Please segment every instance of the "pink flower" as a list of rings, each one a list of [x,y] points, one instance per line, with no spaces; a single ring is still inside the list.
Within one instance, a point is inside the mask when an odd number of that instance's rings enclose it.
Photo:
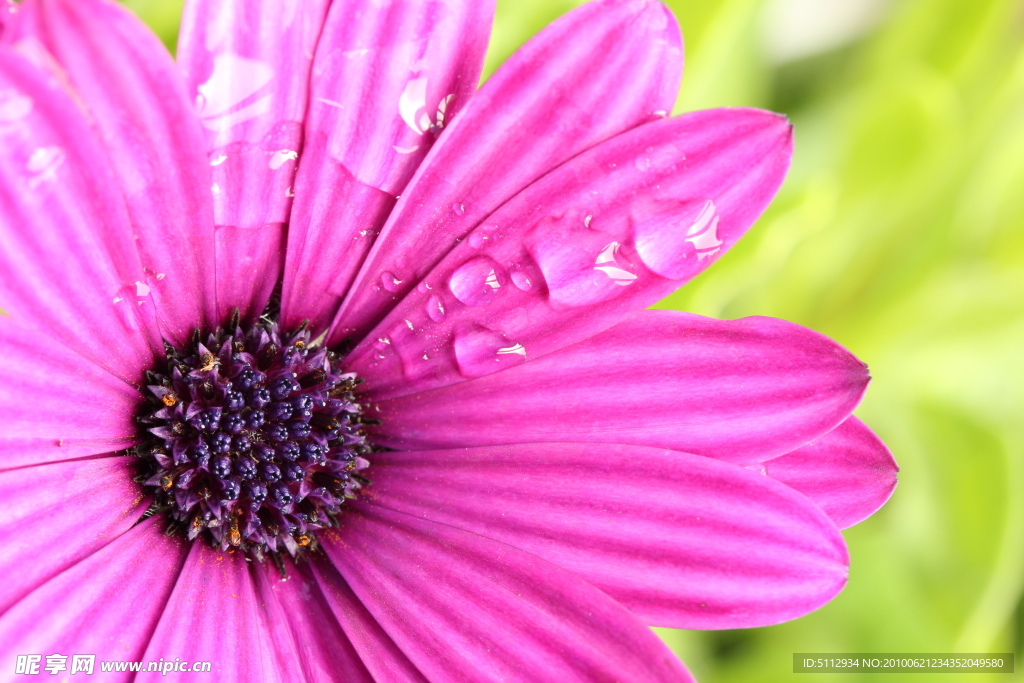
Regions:
[[[846,582],[848,555],[839,529],[868,517],[893,491],[896,467],[886,448],[852,413],[869,382],[866,367],[838,344],[796,325],[764,317],[721,322],[685,313],[643,310],[711,265],[757,219],[781,183],[791,157],[791,129],[783,117],[752,109],[710,110],[667,119],[681,76],[681,38],[671,14],[655,0],[596,0],[537,35],[476,92],[493,6],[484,0],[241,2],[195,0],[186,6],[178,67],[139,22],[107,0],[28,0],[8,7],[0,26],[0,416],[0,615],[3,668],[21,654],[96,654],[99,661],[210,661],[220,681],[688,680],[690,675],[644,624],[689,628],[745,628],[797,618],[830,600]]]

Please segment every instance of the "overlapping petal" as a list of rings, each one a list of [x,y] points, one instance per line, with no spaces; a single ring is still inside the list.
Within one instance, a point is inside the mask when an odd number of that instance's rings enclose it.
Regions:
[[[27,653],[94,654],[99,660],[140,661],[164,609],[187,553],[187,546],[182,539],[167,537],[161,530],[159,520],[152,517],[115,539],[106,546],[47,582],[19,602],[0,618],[0,640],[7,652]],[[128,671],[103,673],[104,681],[131,681],[134,673]]]
[[[57,71],[88,110],[124,194],[143,268],[144,281],[159,311],[163,336],[179,344],[185,341],[196,326],[210,327],[215,321],[212,203],[204,137],[176,65],[154,35],[130,12],[110,0],[28,0],[20,5],[17,30],[5,38],[20,52]]]
[[[54,576],[104,547],[126,531],[138,520],[148,503],[132,479],[136,461],[129,457],[107,457],[94,459],[51,464],[0,472],[0,537],[5,540],[0,559],[0,613]]]
[[[811,498],[841,528],[847,528],[864,520],[884,505],[896,488],[898,467],[890,451],[881,440],[858,418],[851,416],[835,429],[794,451],[760,464],[756,469]]]
[[[333,3],[319,42],[312,76],[309,112],[305,124],[306,137],[295,185],[296,200],[291,214],[281,316],[285,327],[294,327],[309,318],[316,334],[326,329],[371,245],[403,189],[441,131],[470,100],[479,79],[493,12],[493,0],[473,0],[381,3],[365,0]]]
[[[374,681],[381,683],[426,683],[426,679],[368,611],[330,561],[326,558],[310,563],[320,588],[319,593],[344,630]]]
[[[594,147],[533,184],[492,215],[434,269],[345,360],[348,367],[367,378],[370,398],[382,399],[434,388],[493,373],[548,354],[610,327],[630,313],[649,306],[701,272],[736,241],[763,211],[783,179],[791,153],[790,125],[781,117],[759,110],[708,110],[644,125]]]
[[[622,443],[662,447],[747,464],[782,455],[830,431],[850,414],[861,398],[869,380],[866,367],[838,344],[808,329],[784,321],[757,317],[727,322],[674,311],[645,311],[598,335],[560,351],[479,379],[377,403],[373,417],[383,420],[374,439],[387,447],[404,450],[550,441]]]
[[[64,346],[5,317],[0,317],[0,414],[3,426],[0,436],[0,470],[111,452],[131,447],[137,437],[137,427],[133,420],[139,393],[128,384]]]
[[[513,547],[442,524],[433,523],[361,501],[345,512],[339,532],[325,535],[323,547],[361,601],[414,664],[431,680],[462,681],[492,680],[523,681],[551,680],[564,681],[625,680],[636,681],[682,681],[691,679],[673,654],[629,612],[599,591],[570,574]]]
[[[288,564],[286,578],[282,578],[274,567],[268,563],[255,567],[253,573],[257,592],[266,610],[272,639],[278,652],[294,653],[283,663],[286,681],[304,680],[310,683],[333,683],[340,680],[349,683],[375,683],[325,601],[310,567],[306,562]]]
[[[117,179],[87,121],[56,77],[36,68],[6,45],[0,45],[0,144],[5,152],[0,157],[0,308],[21,324],[50,336],[121,377],[135,382],[154,359],[154,351],[162,349],[151,293],[134,245],[131,227]]]
[[[209,547],[206,543],[197,542],[192,544],[179,577],[142,659],[148,661],[180,659],[189,662],[212,662],[212,675],[217,681],[247,683],[252,681],[290,683],[296,679],[286,676],[296,670],[297,662],[284,659],[294,656],[294,652],[275,650],[282,641],[274,639],[262,601],[256,591],[249,563],[240,552],[225,553]],[[140,673],[135,680],[195,680],[195,673],[173,672],[164,675],[160,673]]]
[[[520,548],[568,570],[604,591],[648,623],[683,628],[736,628],[769,625],[804,615],[830,600],[845,585],[848,556],[840,532],[816,506],[784,485],[735,465],[684,453],[636,446],[568,444],[542,444],[386,454],[371,471],[374,501],[410,514],[461,528]]]
[[[676,98],[682,66],[681,38],[674,18],[665,6],[653,0],[600,0],[587,4],[550,25],[514,54],[482,88],[433,148],[378,237],[344,304],[328,341],[334,344],[348,337],[358,339],[425,276],[436,263],[490,213],[544,173],[591,146],[670,110]]]
[[[304,2],[205,0],[190,0],[184,7],[177,59],[185,73],[188,95],[194,99],[207,139],[208,161],[212,174],[217,263],[217,296],[222,320],[237,306],[250,321],[260,314],[282,272],[286,238],[285,229],[291,206],[296,163],[302,147],[302,124],[306,112],[310,71],[316,45],[328,7],[328,0],[311,0]]]

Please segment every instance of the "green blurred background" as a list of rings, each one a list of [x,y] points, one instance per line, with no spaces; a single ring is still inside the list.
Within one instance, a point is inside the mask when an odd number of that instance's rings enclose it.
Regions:
[[[768,314],[804,324],[838,340],[871,365],[874,382],[858,413],[888,442],[902,467],[901,482],[891,502],[872,518],[846,532],[852,556],[850,583],[840,596],[818,612],[786,625],[741,631],[692,632],[657,629],[703,683],[786,681],[968,680],[979,674],[792,674],[793,652],[1020,652],[1024,621],[1020,604],[1024,572],[1024,149],[1024,2],[1017,0],[667,0],[679,19],[686,41],[686,73],[677,111],[720,106],[760,106],[788,114],[797,128],[794,167],[776,202],[745,239],[702,277],[659,304],[721,318]],[[537,30],[581,2],[572,0],[500,0],[487,73]],[[180,12],[180,0],[127,0],[173,46]],[[1024,674],[987,674],[990,679],[1024,678]]]

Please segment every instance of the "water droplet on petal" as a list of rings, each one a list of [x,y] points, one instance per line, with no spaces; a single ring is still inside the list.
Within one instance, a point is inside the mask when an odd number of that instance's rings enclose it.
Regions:
[[[120,320],[128,330],[137,331],[143,328],[143,317],[149,313],[143,308],[151,305],[151,288],[140,280],[132,284],[122,287],[112,299],[117,315]]]
[[[33,109],[33,101],[27,96],[13,89],[0,91],[0,123],[10,123],[21,119],[29,115]]]
[[[441,322],[445,317],[445,309],[443,304],[439,297],[435,295],[431,295],[428,299],[426,305],[426,312],[429,318],[435,322]]]
[[[451,206],[452,211],[458,215],[465,215],[465,205],[461,203],[453,203]]]
[[[63,163],[66,157],[65,153],[60,147],[54,146],[37,148],[29,158],[26,164],[26,170],[30,173],[29,186],[34,188],[43,182],[54,180],[57,176],[57,171]]]
[[[479,256],[468,261],[458,268],[452,275],[449,282],[449,288],[458,300],[470,306],[482,306],[493,300],[502,285],[504,278],[504,274],[500,266],[491,258],[484,256]]]
[[[673,204],[665,210],[653,212],[648,216],[635,220],[634,225],[635,242],[638,255],[648,268],[661,276],[673,279],[681,279],[691,276],[697,267],[690,256],[695,251],[699,261],[718,253],[723,243],[718,236],[719,216],[714,202],[710,200],[694,200],[681,205]]]
[[[283,149],[275,152],[271,155],[268,166],[272,170],[278,170],[288,161],[293,161],[298,159],[298,151],[287,149]]]
[[[621,244],[618,242],[611,242],[605,246],[595,260],[594,270],[602,272],[606,275],[616,284],[622,286],[626,286],[633,283],[637,278],[636,274],[630,272],[628,264],[620,263],[618,255]]]
[[[461,374],[468,377],[480,377],[521,363],[525,360],[526,350],[522,345],[508,340],[502,333],[477,325],[470,329],[456,331],[453,342],[456,359]]]
[[[511,270],[510,277],[515,286],[522,291],[530,291],[533,287],[533,283],[527,273],[523,270],[518,268]]]
[[[381,276],[381,284],[384,289],[390,292],[398,292],[403,281],[390,271],[384,271]]]
[[[425,114],[420,114],[426,109],[427,78],[422,76],[408,82],[399,98],[398,109],[402,119],[414,132],[422,134],[430,127],[429,117],[424,127],[422,118]]]
[[[476,249],[480,249],[485,243],[487,236],[483,235],[476,231],[468,236],[468,243],[472,248]]]

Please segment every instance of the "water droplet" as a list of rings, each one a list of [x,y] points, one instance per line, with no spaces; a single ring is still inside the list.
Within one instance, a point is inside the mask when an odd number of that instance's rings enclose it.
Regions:
[[[719,216],[714,202],[710,200],[694,200],[680,204],[675,203],[634,221],[635,244],[639,257],[649,269],[662,276],[674,279],[681,279],[691,276],[697,267],[688,256],[695,251],[699,261],[718,253],[723,242],[718,236]]]
[[[460,372],[466,377],[479,377],[525,362],[526,350],[521,344],[509,341],[502,333],[477,325],[470,329],[456,331],[453,342],[456,359]]]
[[[633,162],[636,168],[641,171],[645,171],[649,170],[651,166],[651,162],[650,158],[646,157],[639,157]]]
[[[403,281],[390,271],[384,271],[381,276],[381,284],[384,289],[390,292],[398,292]]]
[[[527,273],[523,270],[518,268],[511,271],[510,276],[513,283],[516,287],[522,291],[530,291],[533,287],[533,283]]]
[[[298,151],[287,149],[283,149],[275,152],[271,155],[268,166],[272,170],[278,170],[288,161],[293,161],[298,159]]]
[[[470,306],[482,306],[493,300],[503,284],[504,274],[500,266],[491,258],[484,256],[480,256],[469,260],[461,266],[453,273],[449,282],[449,288],[458,300]]]
[[[450,206],[453,212],[459,215],[465,215],[465,205],[461,203],[454,203]]]
[[[620,242],[612,242],[605,246],[595,260],[594,270],[602,272],[606,275],[617,285],[624,286],[631,284],[637,279],[636,275],[628,270],[628,265],[621,263],[618,257],[620,246]]]
[[[234,126],[267,113],[272,105],[272,95],[264,90],[274,77],[274,71],[270,64],[225,51],[215,55],[213,59],[214,65],[209,79],[198,87],[197,109],[204,126],[212,131],[226,131]]]
[[[479,234],[479,231],[474,231],[468,238],[468,243],[472,248],[476,249],[480,249],[484,245],[486,240],[488,239],[486,235]]]
[[[150,301],[151,288],[140,280],[130,285],[122,287],[112,299],[116,313],[121,322],[128,330],[137,331],[143,327],[144,316],[149,314],[144,308]]]
[[[430,128],[429,116],[424,127],[422,118],[425,117],[427,83],[426,77],[422,76],[408,81],[399,99],[399,113],[403,121],[414,131],[421,134]]]
[[[443,304],[439,297],[435,295],[432,295],[427,299],[426,310],[428,317],[435,322],[441,322],[445,316],[445,309]]]
[[[220,153],[215,155],[210,158],[210,166],[214,167],[219,166],[225,162],[228,158],[227,154]]]
[[[37,148],[29,158],[26,165],[26,170],[32,175],[29,179],[29,187],[34,188],[43,182],[54,180],[57,176],[57,171],[66,158],[65,152],[59,147],[55,146]]]
[[[517,354],[526,357],[526,349],[521,344],[517,343],[513,346],[501,348],[497,350],[498,355],[511,354]]]
[[[455,95],[454,93],[448,95],[440,101],[437,109],[436,124],[437,128],[440,129],[444,127],[448,108]]]
[[[27,96],[13,89],[0,91],[0,123],[7,123],[19,120],[29,115],[33,109],[33,101]]]

